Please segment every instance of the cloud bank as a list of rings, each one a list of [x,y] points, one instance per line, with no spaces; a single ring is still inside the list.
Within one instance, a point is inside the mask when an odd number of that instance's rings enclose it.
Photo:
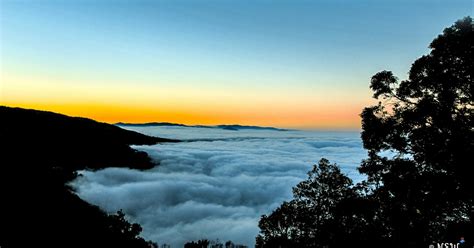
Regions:
[[[365,155],[358,133],[342,132],[338,133],[291,131],[284,132],[272,131],[233,131],[206,129],[179,127],[133,128],[144,133],[169,138],[187,139],[191,142],[134,147],[147,153],[161,165],[145,172],[121,168],[109,168],[95,172],[83,171],[83,176],[72,183],[80,197],[91,203],[98,205],[107,211],[112,212],[122,209],[132,220],[141,224],[143,228],[143,236],[159,243],[167,243],[175,247],[182,247],[185,242],[205,238],[214,240],[218,238],[222,241],[231,240],[237,243],[253,246],[259,229],[257,225],[260,215],[269,213],[283,201],[291,198],[291,188],[306,177],[306,173],[322,156],[341,165],[343,171],[356,181],[362,179],[355,169]]]

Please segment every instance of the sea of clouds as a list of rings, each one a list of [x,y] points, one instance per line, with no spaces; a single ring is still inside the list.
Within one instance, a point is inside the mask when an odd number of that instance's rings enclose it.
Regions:
[[[260,130],[243,130],[235,131],[212,128],[178,127],[127,127],[139,132],[160,137],[180,139],[186,141],[179,143],[168,143],[150,146],[133,146],[135,148],[146,152],[160,165],[150,170],[142,171],[120,168],[109,168],[97,171],[81,171],[83,176],[71,183],[81,198],[110,212],[123,209],[131,221],[137,222],[143,226],[143,236],[160,244],[169,243],[173,248],[182,247],[185,242],[204,238],[224,241],[228,240],[253,247],[259,230],[257,225],[261,214],[268,214],[285,200],[291,199],[293,186],[307,177],[307,172],[320,158],[324,157],[341,166],[343,172],[356,181],[363,179],[356,169],[361,160],[366,156],[358,132],[286,131]]]

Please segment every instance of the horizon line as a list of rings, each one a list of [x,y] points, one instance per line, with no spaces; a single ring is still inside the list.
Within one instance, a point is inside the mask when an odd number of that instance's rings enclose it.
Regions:
[[[360,126],[359,127],[339,126],[341,125],[327,126],[328,125],[321,126],[317,126],[317,124],[311,125],[304,124],[300,125],[272,125],[255,123],[237,122],[230,122],[228,123],[224,122],[201,124],[197,122],[187,121],[183,122],[161,121],[138,121],[134,122],[124,121],[113,121],[101,120],[100,118],[89,116],[83,114],[69,113],[66,111],[60,111],[52,109],[44,108],[38,108],[29,106],[15,105],[4,103],[0,103],[0,105],[5,107],[26,109],[42,111],[55,113],[73,117],[85,118],[104,123],[115,125],[120,124],[118,123],[133,125],[147,124],[158,123],[164,123],[181,125],[190,127],[203,126],[208,126],[208,127],[221,125],[226,126],[238,125],[241,126],[251,126],[265,128],[285,129],[295,131],[323,131],[346,132],[359,132],[362,130]]]

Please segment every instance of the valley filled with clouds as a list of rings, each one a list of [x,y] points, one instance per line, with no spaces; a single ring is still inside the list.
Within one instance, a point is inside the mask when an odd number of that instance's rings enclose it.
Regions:
[[[360,162],[366,155],[358,132],[347,132],[251,130],[227,130],[208,128],[186,127],[127,127],[130,129],[158,137],[178,139],[185,141],[178,143],[167,143],[150,146],[137,146],[133,148],[146,152],[159,165],[150,170],[143,171],[120,168],[109,168],[97,171],[81,171],[82,176],[72,183],[79,196],[89,202],[98,205],[106,211],[113,212],[122,209],[132,221],[137,222],[143,226],[143,236],[160,244],[167,243],[174,247],[181,247],[187,241],[206,238],[212,240],[219,239],[223,241],[230,240],[253,247],[258,230],[258,220],[262,214],[268,214],[285,200],[291,199],[293,186],[307,177],[307,173],[318,160],[323,157],[338,164],[346,174],[356,182],[363,179],[356,169]]]

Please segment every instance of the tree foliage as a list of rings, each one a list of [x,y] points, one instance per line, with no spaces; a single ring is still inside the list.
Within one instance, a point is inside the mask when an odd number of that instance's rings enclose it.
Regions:
[[[308,178],[304,181],[300,182],[293,190],[294,200],[285,202],[271,214],[267,216],[263,215],[259,223],[261,231],[257,239],[257,247],[323,247],[330,244],[338,244],[349,241],[352,238],[344,233],[340,233],[339,230],[353,221],[352,217],[345,218],[346,211],[351,203],[355,204],[359,200],[356,192],[356,188],[352,186],[352,182],[347,176],[343,175],[339,168],[336,164],[331,164],[325,159],[321,159],[308,174]]]
[[[210,242],[210,241],[206,239],[201,239],[203,240],[193,241],[185,243],[184,248],[207,248],[209,246]]]
[[[473,25],[471,17],[467,17],[456,22],[453,26],[448,28],[430,44],[431,52],[421,57],[413,63],[407,80],[399,81],[390,71],[383,71],[373,75],[370,86],[374,92],[374,98],[379,100],[378,105],[365,108],[361,114],[363,130],[362,135],[364,146],[369,151],[369,158],[362,163],[360,171],[368,175],[368,181],[375,186],[372,197],[381,203],[378,214],[386,221],[385,225],[391,227],[388,234],[402,245],[420,244],[451,239],[456,237],[449,237],[450,229],[456,226],[465,226],[472,220],[473,186],[470,172],[472,165],[468,156],[473,153],[473,106]],[[388,152],[393,156],[382,156]]]
[[[370,83],[374,98],[379,100],[375,106],[366,107],[362,112],[362,142],[368,153],[368,158],[362,161],[359,171],[367,176],[367,180],[353,186],[349,179],[340,173],[336,166],[323,159],[309,174],[309,178],[294,188],[294,200],[284,203],[271,214],[262,216],[259,225],[261,231],[257,239],[257,247],[345,247],[349,244],[364,247],[424,247],[437,242],[457,242],[461,236],[468,240],[473,240],[473,196],[472,163],[469,155],[474,154],[473,95],[473,23],[471,17],[466,17],[443,31],[429,46],[431,51],[414,62],[409,72],[408,79],[400,81],[391,71],[381,71],[373,76]]]

